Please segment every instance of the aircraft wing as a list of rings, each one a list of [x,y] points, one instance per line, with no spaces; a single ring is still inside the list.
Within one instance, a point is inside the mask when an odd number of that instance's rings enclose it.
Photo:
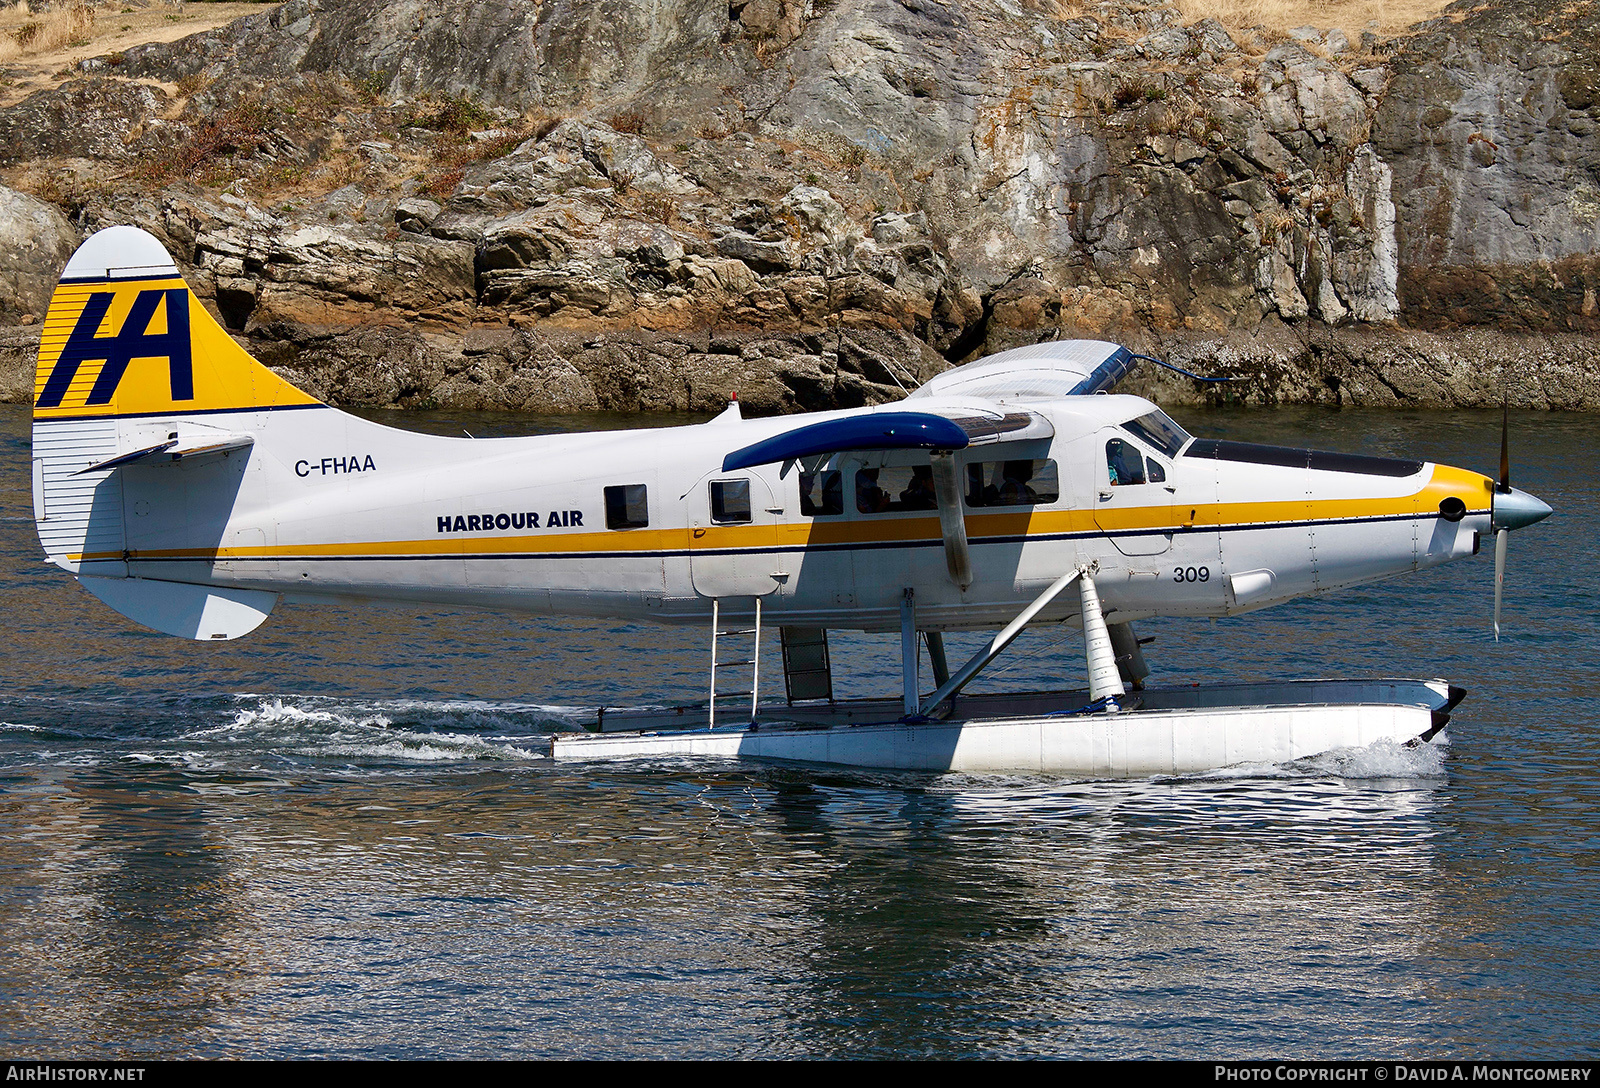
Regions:
[[[1054,427],[1047,416],[1020,408],[1007,408],[1003,410],[990,410],[949,407],[934,409],[965,431],[971,445],[984,445],[1004,441],[1020,441],[1054,437]]]
[[[810,424],[762,440],[727,454],[721,466],[724,472],[755,466],[847,451],[911,449],[954,450],[1006,440],[1020,440],[1051,437],[1055,431],[1047,417],[1027,410],[990,410],[974,405],[930,405],[926,410],[863,413]]]
[[[975,397],[998,401],[1011,401],[1027,398],[1052,399],[1108,392],[1137,365],[1134,355],[1126,347],[1100,340],[1065,340],[1038,344],[1001,352],[956,367],[935,376],[908,396],[908,401],[930,398]]]

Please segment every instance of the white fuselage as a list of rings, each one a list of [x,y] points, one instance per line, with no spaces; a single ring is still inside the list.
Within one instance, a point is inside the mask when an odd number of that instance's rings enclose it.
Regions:
[[[955,455],[959,472],[1025,462],[1041,468],[1032,502],[999,496],[963,511],[974,580],[963,590],[950,575],[939,515],[933,509],[860,509],[855,473],[864,468],[898,480],[930,461],[926,449],[834,454],[825,461],[721,471],[725,454],[804,423],[853,413],[740,421],[732,412],[699,426],[494,439],[449,438],[396,430],[324,407],[216,413],[202,426],[254,436],[253,447],[203,459],[132,465],[73,478],[74,506],[39,524],[51,560],[85,575],[143,578],[295,595],[417,600],[548,613],[698,623],[718,597],[737,611],[760,595],[768,623],[807,627],[896,628],[906,588],[914,589],[918,628],[969,628],[1003,623],[1063,572],[1090,563],[1109,619],[1127,621],[1151,615],[1223,616],[1472,555],[1490,524],[1492,482],[1477,474],[1421,462],[1414,470],[1302,467],[1170,452],[1121,426],[1156,409],[1136,396],[1093,396],[1031,401],[1026,409],[1053,426],[1054,436],[973,445]],[[38,421],[35,452],[57,496],[83,465],[197,423],[175,420]],[[610,528],[605,489],[644,486],[643,523]],[[839,513],[803,512],[799,481],[809,468],[814,481],[835,470]],[[713,517],[711,484],[731,480],[748,484],[747,521]],[[1116,457],[1132,454],[1145,466],[1136,482],[1111,482]],[[1066,594],[1039,617],[1042,623],[1076,614],[1076,594]],[[1455,521],[1441,515],[1440,501],[1455,496],[1465,508]]]

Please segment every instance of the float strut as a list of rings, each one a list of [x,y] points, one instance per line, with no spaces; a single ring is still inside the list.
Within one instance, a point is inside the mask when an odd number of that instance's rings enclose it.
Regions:
[[[941,631],[929,631],[925,633],[930,661],[936,685],[941,685],[948,681],[950,677],[943,638]]]
[[[1122,680],[1134,691],[1143,690],[1143,680],[1151,673],[1140,648],[1140,640],[1136,637],[1131,623],[1111,623],[1108,627],[1111,644]]]
[[[907,586],[903,591],[901,607],[901,637],[903,696],[904,714],[908,717],[917,715],[920,683],[919,669],[920,659],[918,636],[915,623],[915,590]]]
[[[1111,712],[1120,709],[1118,701],[1125,691],[1095,585],[1091,576],[1086,571],[1079,580],[1087,667],[1089,676],[1091,700],[1096,702],[1107,698],[1106,709]]]
[[[944,701],[952,697],[1008,646],[1036,615],[1055,599],[1064,589],[1084,573],[1080,570],[1075,570],[1061,576],[976,654],[922,703],[921,714],[927,716]]]

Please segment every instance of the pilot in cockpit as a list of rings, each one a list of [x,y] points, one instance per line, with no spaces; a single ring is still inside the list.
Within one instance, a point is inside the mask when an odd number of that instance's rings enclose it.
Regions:
[[[1112,486],[1123,485],[1146,483],[1143,460],[1138,450],[1129,443],[1119,439],[1110,439],[1106,447],[1109,481]]]

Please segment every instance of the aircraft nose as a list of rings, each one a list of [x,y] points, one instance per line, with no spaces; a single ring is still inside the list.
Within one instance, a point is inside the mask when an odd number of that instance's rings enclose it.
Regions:
[[[1516,488],[1511,488],[1503,492],[1497,490],[1492,499],[1492,521],[1495,529],[1515,530],[1541,521],[1553,512],[1550,506],[1533,495]]]

